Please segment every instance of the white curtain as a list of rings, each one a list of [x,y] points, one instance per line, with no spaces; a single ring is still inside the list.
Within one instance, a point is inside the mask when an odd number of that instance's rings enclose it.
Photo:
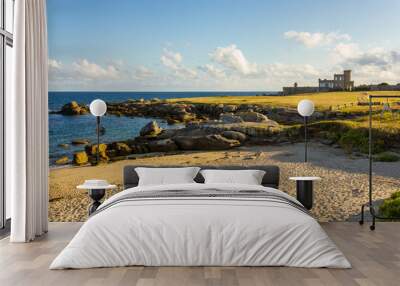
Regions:
[[[47,43],[46,0],[16,0],[15,5],[14,36],[14,53],[13,94],[5,100],[7,105],[6,122],[6,164],[7,168],[6,175],[6,187],[11,188],[11,231],[10,242],[26,242],[30,241],[46,232],[48,228],[48,66]]]

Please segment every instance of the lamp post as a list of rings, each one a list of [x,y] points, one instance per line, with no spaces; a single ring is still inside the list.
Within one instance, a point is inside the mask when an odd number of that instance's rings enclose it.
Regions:
[[[314,112],[314,103],[310,100],[306,99],[299,101],[297,108],[299,114],[304,117],[304,125],[305,149],[305,155],[304,160],[306,163],[308,159],[307,156],[307,121],[308,117],[312,115]]]
[[[100,160],[99,156],[100,140],[100,117],[104,115],[105,114],[107,110],[107,106],[105,102],[104,101],[100,99],[95,99],[97,100],[93,100],[90,104],[90,111],[92,115],[97,117],[96,118],[97,128],[96,127],[97,134],[96,163],[97,164],[99,164]]]

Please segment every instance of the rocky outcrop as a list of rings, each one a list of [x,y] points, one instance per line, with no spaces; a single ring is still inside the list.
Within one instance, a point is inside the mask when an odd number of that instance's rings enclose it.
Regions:
[[[109,160],[109,156],[107,154],[107,147],[109,147],[105,144],[104,143],[97,145],[97,144],[86,146],[85,149],[86,153],[93,159],[96,159],[97,157],[97,149],[99,150],[99,154],[100,160],[107,161]]]
[[[76,165],[84,165],[88,163],[89,159],[87,153],[85,151],[81,151],[81,152],[74,153],[73,159],[73,163]]]
[[[227,130],[229,131],[224,131],[220,134],[224,137],[228,139],[235,140],[239,141],[241,143],[245,142],[247,138],[246,134],[237,131],[233,131]]]
[[[172,102],[158,99],[148,100],[141,99],[139,100],[129,100],[122,102],[111,102],[107,103],[107,114],[122,116],[148,117],[164,119],[170,124],[198,122],[205,122],[211,120],[221,119],[224,123],[236,123],[241,122],[235,117],[232,118],[230,114],[238,116],[247,122],[263,122],[268,119],[287,124],[297,123],[301,123],[303,119],[298,113],[295,108],[289,108],[275,107],[266,105],[248,104],[226,104],[200,103],[193,104],[181,102]],[[76,115],[85,114],[89,112],[88,106],[80,105],[74,101],[63,106],[61,110],[53,113],[68,115]],[[337,117],[343,116],[344,119],[352,115],[344,113],[329,111],[324,112],[315,112],[312,118],[319,119]]]
[[[140,131],[140,136],[143,136],[152,137],[156,136],[162,132],[162,130],[158,125],[156,121],[151,121],[143,127]]]
[[[176,143],[171,139],[164,139],[162,140],[150,141],[148,144],[149,151],[152,152],[170,152],[178,150],[178,147]]]
[[[107,147],[108,151],[114,151],[113,156],[124,156],[128,155],[132,153],[132,148],[125,143],[121,142],[116,142],[109,144]],[[109,153],[108,155],[110,155]]]
[[[58,165],[64,165],[69,163],[69,158],[66,156],[64,156],[60,158],[55,161],[55,164]]]
[[[238,123],[243,122],[243,119],[239,116],[237,116],[232,113],[223,113],[219,116],[219,120],[224,123]]]
[[[89,109],[87,106],[78,104],[76,101],[72,101],[72,102],[65,104],[58,113],[69,116],[76,115],[81,115],[89,113]]]
[[[236,147],[240,145],[240,141],[228,139],[222,136],[217,134],[212,135],[193,137],[176,137],[173,139],[178,146],[182,150],[222,150],[231,148]]]
[[[251,111],[253,112],[238,112],[236,115],[246,122],[265,122],[269,120],[268,117],[258,112]]]
[[[71,141],[71,144],[74,145],[86,145],[90,144],[90,140],[86,139],[75,139]]]
[[[64,149],[68,149],[70,147],[69,144],[65,143],[62,143],[58,145],[60,147]]]

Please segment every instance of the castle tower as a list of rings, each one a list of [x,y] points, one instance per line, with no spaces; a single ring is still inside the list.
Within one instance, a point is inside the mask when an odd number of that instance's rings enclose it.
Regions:
[[[344,79],[345,87],[349,82],[350,84],[351,78],[351,70],[344,70]]]
[[[343,86],[344,90],[346,90],[351,91],[353,88],[354,83],[351,80],[351,70],[344,70],[343,76],[344,74]]]

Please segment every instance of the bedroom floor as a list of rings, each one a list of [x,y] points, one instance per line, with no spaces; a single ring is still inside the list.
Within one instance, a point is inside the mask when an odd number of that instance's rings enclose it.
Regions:
[[[399,285],[400,261],[400,223],[386,223],[377,223],[377,229],[374,233],[369,230],[368,225],[360,226],[356,223],[322,223],[323,227],[354,266],[351,270],[329,269],[308,269],[277,267],[128,267],[124,268],[52,271],[48,270],[49,264],[79,229],[82,223],[50,223],[50,231],[47,235],[29,244],[8,244],[8,237],[0,241],[0,285],[4,286],[31,285],[66,285],[70,286],[79,285],[133,285],[142,286],[165,285],[171,286],[186,285],[225,285],[229,286],[240,285],[368,285]]]

